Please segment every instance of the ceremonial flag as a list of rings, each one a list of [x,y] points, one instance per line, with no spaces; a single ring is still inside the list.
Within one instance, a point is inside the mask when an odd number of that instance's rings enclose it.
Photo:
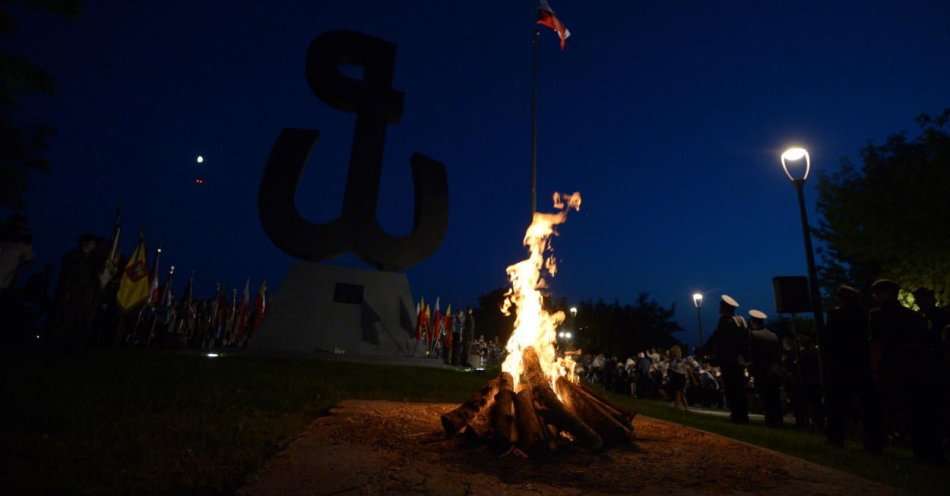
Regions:
[[[180,301],[179,306],[182,309],[187,309],[191,307],[193,296],[194,270],[192,272],[187,285]]]
[[[555,14],[553,10],[548,3],[547,0],[539,0],[538,9],[538,18],[537,23],[546,26],[555,31],[560,39],[560,46],[563,51],[566,45],[566,40],[570,35],[571,33]]]
[[[424,311],[425,312],[423,321],[425,325],[425,336],[427,344],[431,346],[433,330],[432,329],[432,321],[431,323],[432,311],[431,306],[427,304]]]
[[[103,265],[98,275],[100,288],[105,288],[117,273],[119,269],[120,259],[119,247],[120,223],[120,212],[117,207],[112,237],[110,241],[109,249],[103,262]]]
[[[147,299],[149,292],[149,285],[146,256],[146,248],[144,237],[140,234],[140,240],[127,263],[122,274],[117,295],[117,303],[124,312]]]
[[[421,297],[418,305],[417,306],[416,341],[424,338],[423,330],[425,329],[425,306],[424,297]]]
[[[432,320],[432,326],[431,333],[432,337],[430,341],[433,343],[433,347],[439,340],[441,336],[442,325],[441,327],[442,316],[440,308],[440,299],[441,298],[437,297],[435,308]]]
[[[250,332],[253,333],[260,329],[266,309],[266,292],[267,288],[266,281],[263,281],[260,286],[254,302],[254,308],[250,328]]]
[[[175,271],[175,266],[170,266],[168,276],[164,287],[161,292],[161,297],[157,305],[171,309],[174,305],[172,286],[173,282],[173,278]]]
[[[247,330],[249,307],[250,302],[249,287],[250,282],[248,277],[246,281],[243,295],[235,322],[235,342],[239,345],[244,342]]]
[[[156,257],[149,278],[149,290],[147,303],[154,305],[158,304],[160,295],[159,286],[159,266],[162,250],[160,246],[156,251]]]
[[[193,295],[194,271],[193,269],[189,281],[179,302],[176,314],[178,318],[178,330],[180,334],[183,329],[188,331],[189,335],[192,330],[197,316],[195,307],[192,303]]]
[[[451,303],[447,308],[444,319],[444,325],[446,334],[445,339],[445,347],[450,350],[453,345],[453,325],[454,319],[452,315],[452,308]]]

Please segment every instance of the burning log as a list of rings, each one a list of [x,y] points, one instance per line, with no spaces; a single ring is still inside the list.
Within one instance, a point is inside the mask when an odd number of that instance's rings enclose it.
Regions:
[[[472,420],[481,413],[487,412],[500,388],[500,377],[490,381],[481,389],[473,393],[470,399],[455,409],[441,416],[441,422],[447,437],[452,437],[464,427],[471,424]]]
[[[560,430],[570,433],[581,447],[590,451],[599,451],[603,446],[603,440],[594,430],[578,417],[566,409],[564,404],[559,401],[548,384],[532,387],[533,395],[543,407],[540,412],[541,416],[548,422],[554,425]]]
[[[536,351],[533,347],[527,347],[522,352],[522,367],[521,382],[532,387],[540,386],[549,384],[540,363],[540,359]]]
[[[561,377],[556,381],[556,385],[559,397],[563,399],[564,404],[608,443],[617,443],[629,441],[633,439],[632,427],[628,427],[621,423],[611,412],[612,408],[597,397],[588,394],[565,378]]]
[[[582,384],[576,385],[576,387],[586,395],[596,400],[603,406],[622,424],[632,429],[632,423],[636,413],[618,405],[612,402],[604,396]]]
[[[528,453],[539,450],[545,446],[548,450],[554,450],[554,436],[548,436],[546,427],[539,418],[535,407],[531,388],[525,388],[517,393],[515,402],[516,408],[516,424],[518,435],[518,447],[523,451]]]
[[[502,451],[506,451],[510,448],[517,436],[515,428],[515,394],[513,388],[513,379],[510,373],[502,372],[499,378],[499,390],[495,395],[490,417],[493,435],[492,440],[495,447]]]

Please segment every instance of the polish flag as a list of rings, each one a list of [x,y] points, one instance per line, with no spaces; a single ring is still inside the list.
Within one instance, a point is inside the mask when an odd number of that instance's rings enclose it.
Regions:
[[[570,35],[571,33],[557,17],[552,9],[546,0],[539,0],[538,9],[538,18],[537,23],[548,27],[555,31],[560,39],[560,45],[562,50],[564,50],[566,45],[566,40]]]

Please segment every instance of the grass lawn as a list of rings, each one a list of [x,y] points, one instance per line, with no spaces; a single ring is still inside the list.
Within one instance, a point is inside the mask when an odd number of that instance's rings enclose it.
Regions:
[[[609,395],[618,402],[633,407],[641,414],[693,427],[797,457],[910,491],[916,494],[950,495],[950,468],[922,464],[914,461],[912,452],[908,448],[888,447],[883,455],[872,455],[864,452],[860,442],[849,440],[844,448],[837,448],[826,444],[824,435],[789,426],[782,429],[769,428],[762,423],[753,422],[749,425],[735,425],[728,418],[681,411],[666,403]]]
[[[0,409],[0,494],[75,493],[118,494],[229,494],[241,485],[246,475],[262,465],[287,440],[342,398],[361,398],[442,402],[461,401],[486,381],[485,375],[427,368],[398,367],[305,359],[278,359],[239,355],[210,358],[200,354],[167,353],[123,349],[116,351],[52,352],[43,350],[3,350],[0,355],[3,370]]]
[[[237,355],[208,358],[203,355],[122,349],[115,351],[54,352],[43,350],[0,350],[3,372],[0,395],[0,494],[150,494],[229,494],[239,487],[245,478],[279,450],[282,444],[341,399],[354,398],[461,403],[492,375],[427,368],[387,366],[306,359],[282,359]],[[946,494],[950,484],[950,469],[939,469],[914,463],[908,451],[891,448],[882,456],[865,455],[856,443],[839,450],[824,444],[821,436],[796,429],[772,430],[761,425],[737,426],[722,418],[683,412],[664,404],[614,396],[616,401],[632,406],[645,415],[684,424],[810,460],[919,493]]]

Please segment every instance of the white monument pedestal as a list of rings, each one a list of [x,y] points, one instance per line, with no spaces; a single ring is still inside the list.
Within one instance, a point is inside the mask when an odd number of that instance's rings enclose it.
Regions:
[[[303,262],[295,262],[269,304],[262,327],[252,338],[249,348],[253,351],[321,353],[351,355],[416,356],[415,322],[416,318],[412,295],[406,275],[401,273],[367,270]]]

